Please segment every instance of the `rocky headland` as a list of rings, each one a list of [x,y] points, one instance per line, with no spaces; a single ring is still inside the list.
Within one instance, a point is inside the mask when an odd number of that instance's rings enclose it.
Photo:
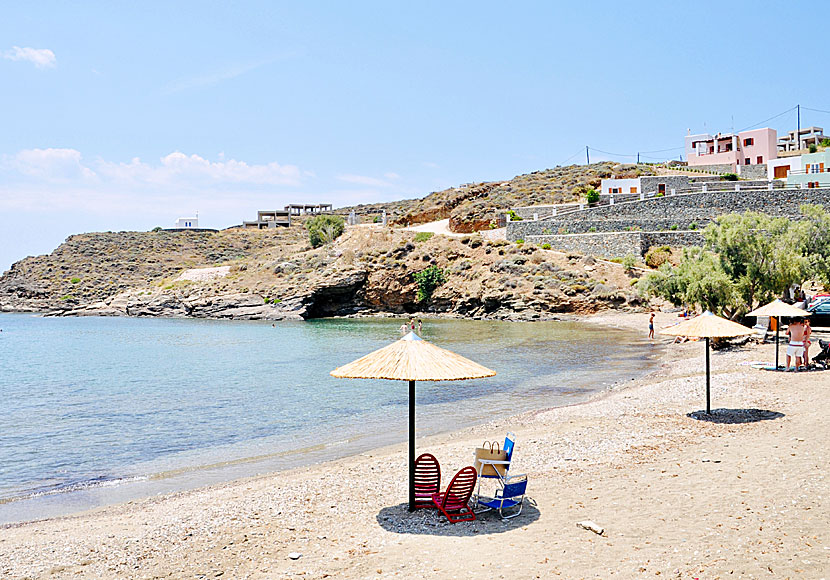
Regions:
[[[352,226],[332,244],[314,249],[309,245],[307,232],[300,223],[284,229],[256,230],[234,228],[218,232],[169,231],[88,233],[71,236],[49,255],[24,258],[0,277],[0,312],[41,312],[50,315],[101,315],[265,319],[304,319],[331,316],[425,313],[437,315],[528,320],[552,318],[561,313],[588,313],[607,308],[639,308],[641,301],[631,287],[633,277],[618,264],[498,240],[488,241],[478,234],[464,237],[432,236],[380,225]],[[430,299],[419,301],[414,274],[434,265],[445,272],[445,282],[436,288]]]

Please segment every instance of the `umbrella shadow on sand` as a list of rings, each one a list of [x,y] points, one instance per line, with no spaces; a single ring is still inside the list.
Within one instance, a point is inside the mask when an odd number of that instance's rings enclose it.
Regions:
[[[768,420],[783,418],[785,415],[779,412],[759,409],[732,409],[720,408],[718,409],[713,409],[710,414],[703,410],[695,411],[687,414],[687,417],[698,420],[721,424],[734,424],[753,423]]]
[[[450,524],[447,520],[438,510],[430,509],[419,509],[414,512],[408,511],[408,503],[403,503],[381,509],[376,518],[380,526],[387,531],[400,534],[449,536],[453,537],[497,534],[506,532],[526,526],[538,520],[540,516],[540,512],[534,504],[526,499],[521,515],[511,519],[503,520],[499,517],[497,510],[477,514],[477,519],[473,521]]]

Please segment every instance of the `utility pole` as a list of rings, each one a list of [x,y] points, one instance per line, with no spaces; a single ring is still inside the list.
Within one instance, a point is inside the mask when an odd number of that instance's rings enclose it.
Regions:
[[[797,104],[797,149],[800,150],[801,148],[800,124],[800,104]]]
[[[590,147],[586,145],[586,160],[588,165],[590,165],[589,148]]]
[[[640,160],[640,154],[638,151],[637,156],[637,163],[639,166]]]

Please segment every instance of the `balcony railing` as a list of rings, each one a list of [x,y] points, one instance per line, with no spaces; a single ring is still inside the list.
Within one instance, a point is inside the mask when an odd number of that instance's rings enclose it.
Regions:
[[[819,171],[811,170],[810,171],[804,170],[790,170],[787,175],[813,175],[813,174],[817,175],[825,173],[830,173],[830,169],[827,168]]]

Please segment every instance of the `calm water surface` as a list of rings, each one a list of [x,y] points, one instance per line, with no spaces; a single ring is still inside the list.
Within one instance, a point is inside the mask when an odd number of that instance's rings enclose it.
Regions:
[[[381,319],[267,323],[166,319],[94,318],[46,318],[16,314],[1,314],[0,323],[0,523],[63,514],[100,505],[340,457],[407,439],[407,388],[404,382],[334,379],[328,372],[396,339],[401,320]],[[651,346],[628,332],[564,322],[525,323],[443,320],[427,320],[423,337],[498,371],[496,377],[477,380],[417,384],[417,426],[419,435],[451,430],[529,409],[575,403],[614,383],[647,372],[653,366]]]

